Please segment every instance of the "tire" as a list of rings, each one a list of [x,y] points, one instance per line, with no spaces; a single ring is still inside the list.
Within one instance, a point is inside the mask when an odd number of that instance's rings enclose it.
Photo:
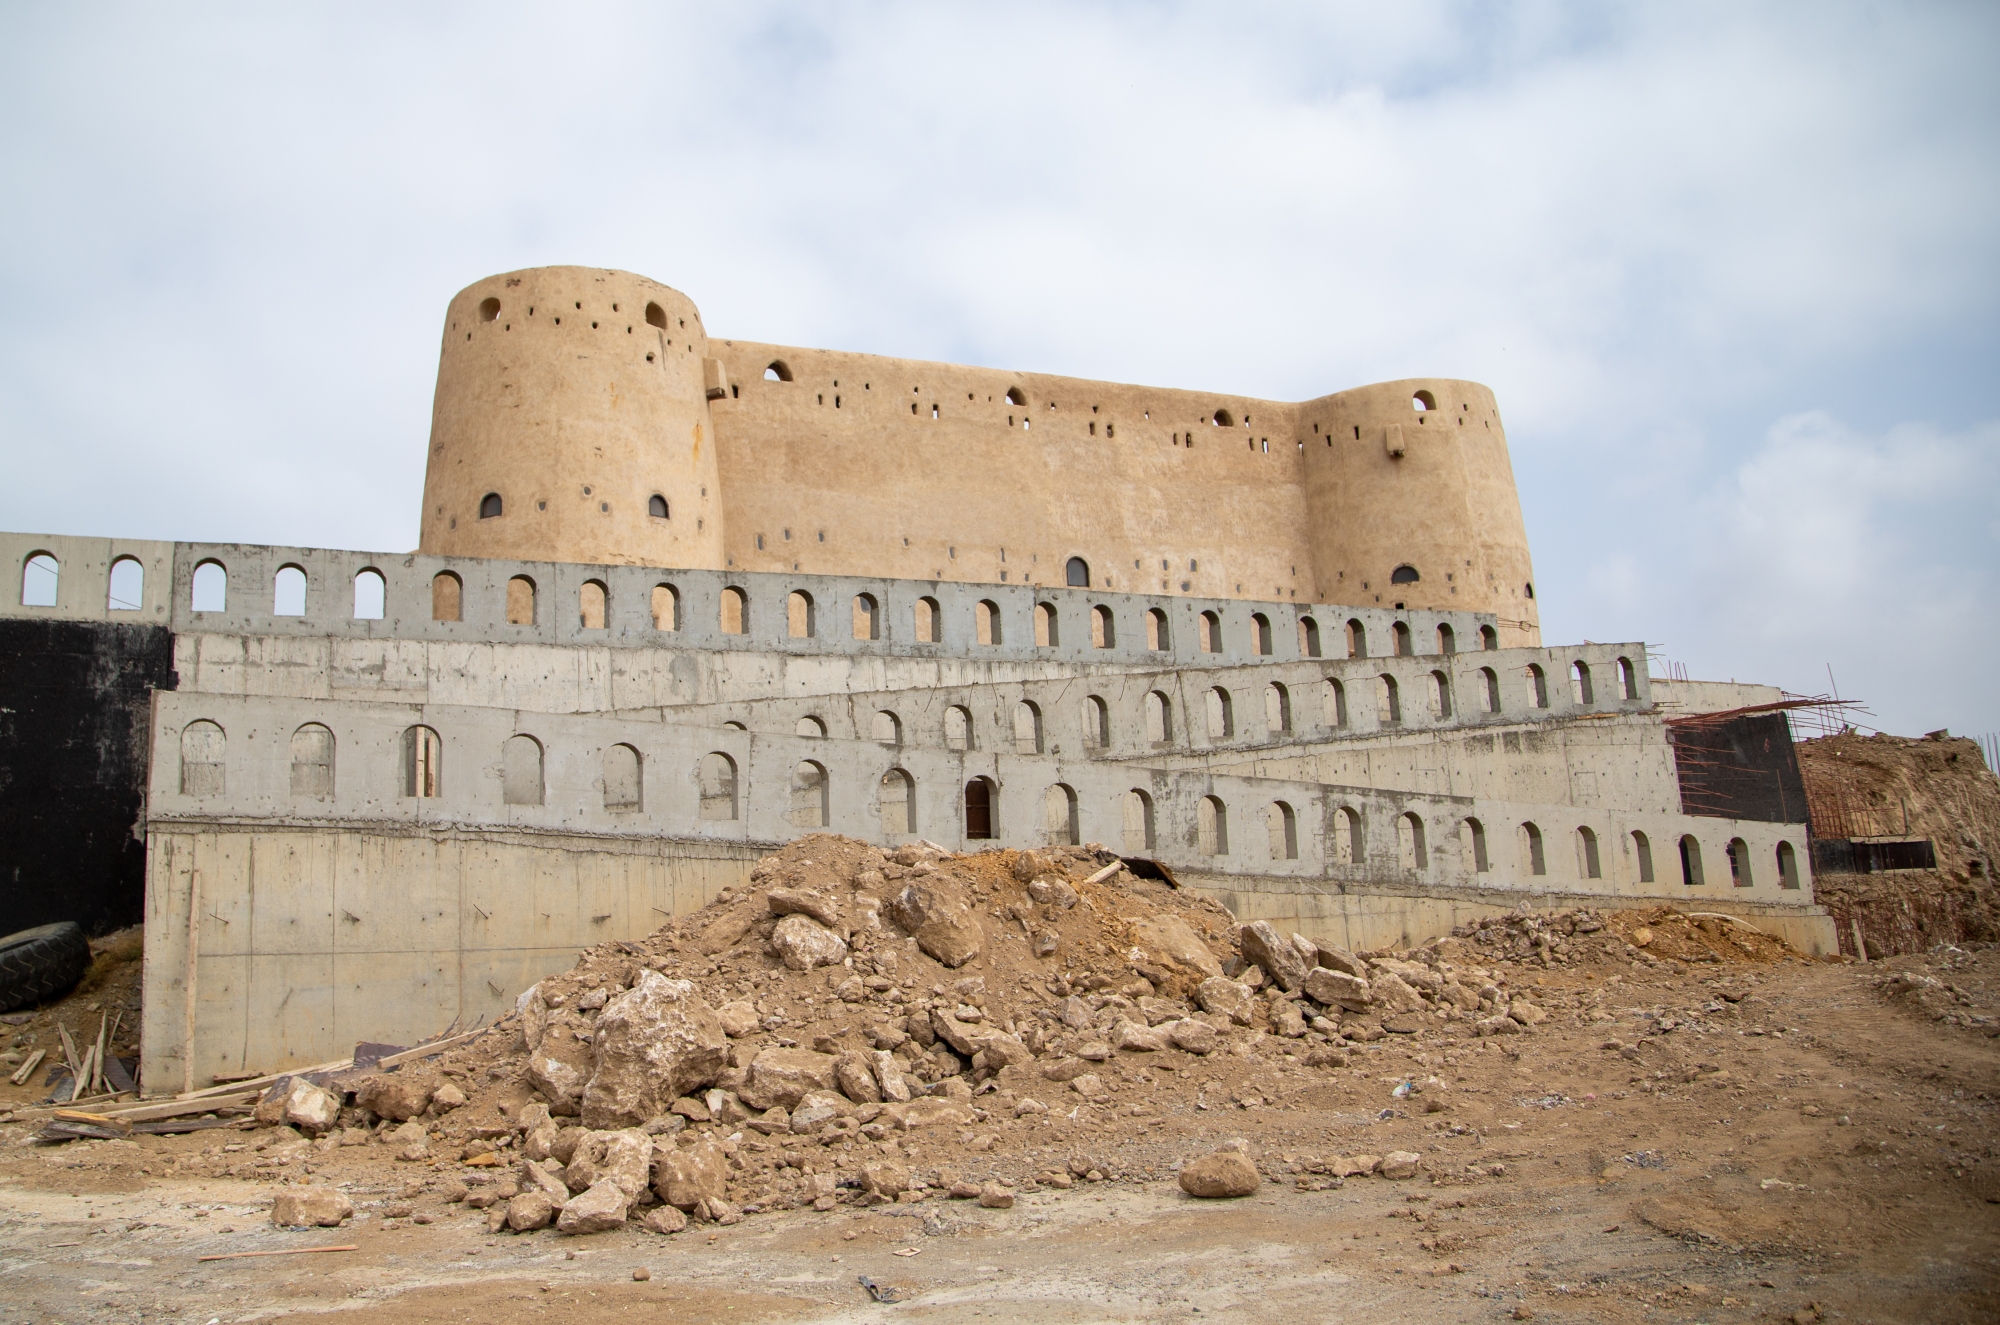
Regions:
[[[82,928],[73,922],[62,922],[20,931],[0,939],[0,1013],[47,1002],[74,988],[88,967],[90,959],[88,942]]]

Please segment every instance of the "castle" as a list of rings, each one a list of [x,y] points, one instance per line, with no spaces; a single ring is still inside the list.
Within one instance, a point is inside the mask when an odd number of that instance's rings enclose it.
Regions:
[[[0,605],[0,679],[16,715],[0,731],[0,777],[49,792],[12,798],[4,837],[23,919],[146,920],[145,1080],[153,1090],[334,1057],[358,1039],[405,1039],[504,1013],[522,989],[593,942],[637,937],[738,882],[772,845],[822,829],[892,845],[925,839],[953,849],[1097,841],[1235,912],[1355,947],[1421,939],[1516,905],[1643,905],[1695,899],[1818,952],[1834,949],[1831,921],[1814,902],[1803,800],[1775,689],[1652,679],[1642,643],[1542,646],[1527,545],[1497,407],[1485,387],[1440,379],[1381,384],[1290,404],[711,339],[685,295],[623,272],[551,267],[481,280],[447,309],[418,552],[391,554],[0,533],[24,592]],[[1670,724],[1716,710],[1696,751]]]

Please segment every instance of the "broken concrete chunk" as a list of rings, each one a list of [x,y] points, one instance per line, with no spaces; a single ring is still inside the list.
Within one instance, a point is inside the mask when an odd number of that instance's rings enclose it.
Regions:
[[[760,1052],[749,1067],[746,1079],[738,1092],[746,1107],[762,1112],[776,1106],[790,1108],[796,1105],[805,1093],[813,1090],[830,1091],[836,1088],[836,1056],[811,1050],[771,1048]]]
[[[1169,1043],[1168,1037],[1158,1029],[1142,1025],[1128,1020],[1119,1022],[1112,1030],[1109,1041],[1112,1049],[1136,1052],[1155,1052],[1165,1050]]]
[[[660,1205],[648,1211],[642,1221],[644,1227],[655,1234],[669,1235],[681,1232],[688,1226],[687,1215],[672,1205]]]
[[[1015,1195],[997,1182],[987,1182],[979,1189],[978,1202],[979,1206],[991,1209],[1011,1209],[1015,1203]]]
[[[436,1079],[426,1075],[405,1070],[396,1072],[372,1073],[362,1078],[354,1088],[356,1103],[381,1117],[401,1123],[422,1113],[431,1101]],[[463,1093],[457,1093],[460,1103],[464,1100]]]
[[[1364,1011],[1372,1005],[1373,994],[1367,980],[1345,972],[1321,967],[1308,972],[1303,988],[1306,996],[1323,1005],[1354,1011]]]
[[[1249,1026],[1254,1014],[1254,995],[1246,985],[1217,976],[1204,980],[1196,990],[1196,1001],[1204,1011],[1225,1016],[1236,1025]]]
[[[719,1198],[725,1193],[728,1173],[727,1154],[713,1138],[705,1136],[684,1147],[656,1146],[652,1174],[654,1193],[665,1204],[690,1212],[710,1198]]]
[[[559,1231],[566,1234],[580,1235],[605,1231],[619,1227],[626,1221],[631,1198],[616,1183],[606,1178],[564,1204],[555,1223]]]
[[[756,1032],[760,1025],[760,1017],[754,1005],[748,1001],[736,1000],[722,1005],[716,1012],[725,1032],[730,1038],[739,1038]]]
[[[861,1170],[861,1179],[864,1189],[871,1193],[892,1199],[911,1188],[911,1176],[907,1167],[899,1163],[884,1161],[863,1163]]]
[[[282,1227],[335,1227],[353,1214],[352,1202],[345,1194],[333,1188],[313,1186],[300,1186],[283,1189],[274,1201],[271,1217],[273,1224]]]
[[[1271,1008],[1270,1017],[1273,1031],[1282,1037],[1296,1039],[1304,1036],[1307,1029],[1303,1014],[1298,1004],[1291,1000],[1276,1000]]]
[[[283,1121],[302,1131],[317,1136],[327,1132],[336,1126],[342,1101],[341,1095],[316,1085],[300,1076],[293,1079],[284,1101]]]
[[[845,933],[841,909],[837,899],[809,889],[774,889],[765,896],[771,914],[781,917],[796,914],[809,917],[823,926],[838,933]]]
[[[522,1192],[509,1200],[506,1207],[506,1222],[508,1227],[517,1232],[534,1231],[548,1226],[556,1216],[559,1206],[546,1191],[537,1189]]]
[[[800,971],[841,964],[848,956],[848,946],[840,936],[805,914],[788,914],[779,921],[772,935],[772,943],[780,958],[790,969]]]
[[[1254,1194],[1261,1184],[1261,1176],[1248,1157],[1238,1151],[1219,1151],[1201,1157],[1184,1165],[1179,1176],[1179,1186],[1191,1196],[1206,1199],[1238,1198]]]
[[[916,939],[921,949],[946,967],[956,968],[977,955],[982,949],[984,936],[976,917],[961,898],[938,883],[915,883],[905,887],[886,907],[889,918]]]
[[[668,979],[653,970],[643,970],[634,986],[608,1003],[597,1021],[595,1069],[581,1096],[584,1126],[599,1130],[639,1126],[663,1112],[670,1102],[710,1084],[727,1066],[726,1037],[717,1014],[701,999],[692,981]]]
[[[1030,898],[1037,904],[1055,906],[1061,909],[1068,909],[1076,905],[1079,895],[1069,883],[1061,879],[1052,877],[1043,877],[1030,880],[1027,890]]]
[[[1203,1055],[1213,1052],[1219,1041],[1219,1032],[1207,1022],[1192,1018],[1183,1018],[1160,1027],[1174,1046],[1186,1052]]]
[[[1259,966],[1267,976],[1288,992],[1301,988],[1307,972],[1306,964],[1290,941],[1279,934],[1268,921],[1256,921],[1239,928],[1239,942],[1244,960]]]
[[[883,1100],[889,1102],[907,1102],[911,1097],[911,1092],[894,1054],[884,1050],[875,1050],[868,1053],[869,1064],[874,1074]]]
[[[1385,1178],[1399,1180],[1413,1178],[1419,1172],[1422,1156],[1416,1152],[1393,1151],[1382,1157],[1376,1172]]]
[[[1374,1009],[1384,1015],[1421,1009],[1424,1005],[1420,993],[1391,970],[1377,970],[1369,986]]]
[[[1364,980],[1369,976],[1366,963],[1355,954],[1343,948],[1323,942],[1315,944],[1317,952],[1317,965]]]
[[[1197,972],[1206,978],[1223,975],[1222,964],[1194,929],[1178,917],[1162,914],[1132,922],[1130,932],[1131,942],[1155,959],[1163,959]]]

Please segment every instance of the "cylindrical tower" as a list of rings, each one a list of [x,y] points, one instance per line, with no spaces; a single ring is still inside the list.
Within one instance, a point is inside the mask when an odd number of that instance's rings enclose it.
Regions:
[[[1330,601],[1491,612],[1498,616],[1501,647],[1540,645],[1539,621],[1529,550],[1503,428],[1492,391],[1477,383],[1441,379],[1414,379],[1361,387],[1300,404],[1298,430],[1304,448],[1309,540],[1319,589]]]
[[[723,561],[722,513],[708,392],[723,389],[718,365],[706,364],[707,338],[692,300],[667,286],[629,273],[579,267],[548,267],[492,276],[460,291],[447,309],[426,475],[420,547],[427,553],[577,562],[721,568]]]

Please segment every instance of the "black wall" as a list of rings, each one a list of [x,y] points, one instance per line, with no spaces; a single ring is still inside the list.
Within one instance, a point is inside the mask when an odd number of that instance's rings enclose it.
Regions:
[[[1745,715],[1715,722],[1669,723],[1668,734],[1675,751],[1683,814],[1782,823],[1802,823],[1807,821],[1807,803],[1788,721],[1783,712]]]
[[[140,922],[143,908],[144,843],[137,833],[143,813],[148,763],[151,689],[174,689],[172,633],[163,626],[9,619],[0,621],[0,934],[62,920],[75,920],[93,935]]]

